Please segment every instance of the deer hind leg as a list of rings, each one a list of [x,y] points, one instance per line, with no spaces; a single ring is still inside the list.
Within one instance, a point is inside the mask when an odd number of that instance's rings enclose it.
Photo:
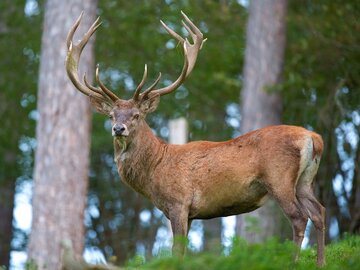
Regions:
[[[324,250],[325,242],[325,209],[317,200],[314,195],[312,188],[310,186],[306,188],[302,187],[299,191],[297,195],[299,201],[302,207],[306,212],[308,216],[313,223],[316,230],[317,244],[317,263],[319,267],[325,264]]]
[[[308,219],[307,215],[303,211],[300,204],[295,195],[295,191],[291,190],[285,193],[283,192],[277,192],[273,193],[273,195],[279,204],[287,218],[288,218],[292,226],[293,232],[293,240],[297,246],[297,249],[294,257],[295,261],[298,259],[299,253],[304,236],[305,231]]]
[[[318,162],[317,158],[313,159],[308,166],[303,172],[299,178],[296,189],[296,195],[300,203],[303,210],[313,223],[316,230],[317,244],[317,263],[320,267],[325,264],[324,250],[325,244],[325,208],[319,203],[314,194],[312,186],[312,183],[318,168]]]
[[[292,168],[288,168],[282,172],[271,175],[267,182],[270,183],[267,188],[269,192],[275,199],[292,225],[293,233],[293,240],[298,247],[294,257],[296,261],[297,260],[301,245],[303,240],[308,218],[296,196],[296,190],[295,186],[297,181],[298,175],[297,169]],[[275,180],[275,179],[282,179],[281,184],[277,184],[280,182]]]

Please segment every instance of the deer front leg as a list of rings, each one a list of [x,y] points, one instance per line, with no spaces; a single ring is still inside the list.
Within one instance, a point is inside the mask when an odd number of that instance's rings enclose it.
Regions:
[[[172,251],[173,255],[179,256],[183,256],[185,254],[187,239],[186,239],[190,223],[188,217],[188,210],[183,208],[177,208],[170,211],[170,215],[169,216],[173,234],[173,244]]]

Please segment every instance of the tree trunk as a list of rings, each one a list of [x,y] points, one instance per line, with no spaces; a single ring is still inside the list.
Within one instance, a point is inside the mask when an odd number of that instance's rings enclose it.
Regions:
[[[284,52],[286,37],[286,26],[285,21],[287,6],[287,0],[250,0],[249,15],[247,29],[244,71],[244,85],[241,95],[241,133],[243,134],[252,130],[274,124],[281,124],[281,119],[282,105],[281,98],[278,92],[274,91],[276,84],[280,82],[283,65]],[[282,212],[274,207],[275,203],[272,200],[263,207],[251,213],[237,216],[237,233],[241,236],[252,242],[257,242],[262,241],[269,237],[279,234],[279,220]]]
[[[11,243],[13,232],[12,222],[13,218],[14,199],[15,187],[15,177],[11,177],[10,179],[0,179],[0,266],[4,266],[8,267],[10,259]],[[10,170],[15,171],[11,167],[14,167],[10,165],[10,167],[5,170]],[[13,161],[15,163],[15,157]]]
[[[87,197],[89,160],[91,111],[87,98],[75,90],[66,75],[64,64],[66,53],[65,40],[69,29],[83,10],[86,11],[79,32],[83,34],[95,19],[97,4],[97,0],[90,1],[70,0],[65,3],[57,0],[47,0],[45,8],[45,15],[43,32],[39,82],[38,103],[39,119],[36,132],[37,142],[37,148],[35,158],[32,231],[30,237],[28,252],[29,260],[33,261],[40,269],[61,269],[62,265],[61,261],[64,245],[72,247],[75,256],[82,256],[84,244],[84,224],[83,220]],[[92,76],[94,68],[93,40],[91,41],[82,57],[83,63],[80,67],[80,73],[86,72]]]
[[[354,164],[355,164],[354,173],[352,184],[353,185],[351,195],[349,201],[349,205],[351,217],[351,221],[349,226],[348,231],[353,234],[359,234],[360,232],[360,210],[359,212],[360,206],[360,153],[360,144],[358,141],[357,149],[355,153]],[[358,126],[358,135],[360,135],[360,129]]]
[[[221,251],[221,240],[222,226],[222,222],[221,218],[213,218],[215,219],[203,220],[204,235],[203,242],[203,247],[204,251]]]

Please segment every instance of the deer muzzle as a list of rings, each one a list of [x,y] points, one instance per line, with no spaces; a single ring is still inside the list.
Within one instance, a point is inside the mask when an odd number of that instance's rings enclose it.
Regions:
[[[128,136],[129,134],[129,132],[127,126],[124,124],[114,124],[112,128],[112,136],[117,136],[115,137],[124,136]]]

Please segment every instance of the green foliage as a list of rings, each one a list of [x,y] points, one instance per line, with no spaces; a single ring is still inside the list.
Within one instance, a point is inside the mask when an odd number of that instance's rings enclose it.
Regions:
[[[360,269],[360,236],[353,236],[347,235],[344,240],[328,245],[325,250],[326,260],[327,264],[323,269],[335,270],[350,269]],[[295,269],[318,269],[315,264],[316,260],[316,253],[315,249],[307,249],[302,252],[299,261]]]
[[[283,95],[284,99],[284,120],[288,123],[304,125],[310,125],[319,132],[329,132],[329,130],[323,130],[324,126],[322,122],[331,120],[323,115],[322,111],[328,108],[333,122],[339,123],[349,112],[360,109],[360,64],[358,60],[360,35],[358,18],[360,6],[358,1],[347,1],[345,5],[341,0],[329,1],[324,0],[320,1],[289,1],[288,40],[285,62],[284,87]],[[336,99],[336,106],[329,108],[329,104]]]
[[[246,216],[245,219],[245,230],[250,233],[255,233],[253,234],[259,233],[261,232],[261,228],[259,222],[260,222],[258,218],[256,217],[250,216]]]
[[[316,267],[316,252],[314,248],[305,249],[301,251],[297,263],[294,259],[297,249],[293,242],[287,241],[283,243],[274,238],[262,244],[249,244],[245,240],[237,238],[233,239],[231,254],[225,255],[221,254],[217,251],[204,252],[200,253],[189,253],[184,257],[179,257],[160,254],[161,255],[147,262],[143,256],[137,255],[130,259],[125,267],[119,268],[111,264],[105,265],[91,265],[87,264],[81,260],[72,260],[73,268],[66,264],[65,269],[92,269],[115,270],[126,269],[130,270],[135,269],[172,270],[196,270],[200,269],[213,270],[235,270],[239,269],[260,270],[268,270],[289,269],[300,270],[304,269],[309,270],[317,269],[330,270],[341,270],[346,269],[351,270],[360,269],[360,236],[354,236],[348,235],[341,241],[326,246],[325,252],[327,264],[321,268]],[[30,270],[35,268],[25,268]]]
[[[19,0],[7,1],[0,1],[0,116],[1,121],[0,134],[0,207],[1,211],[0,222],[0,244],[1,262],[2,264],[9,253],[10,243],[13,250],[24,250],[26,233],[20,233],[20,229],[11,230],[11,226],[16,227],[17,223],[12,221],[12,215],[6,213],[13,213],[15,185],[23,180],[27,180],[32,177],[33,157],[35,126],[36,113],[35,109],[37,73],[39,64],[38,57],[40,49],[40,22],[42,18],[36,14],[25,14],[24,9],[25,1]],[[11,242],[11,235],[18,239]]]
[[[196,270],[200,269],[217,270],[245,269],[254,270],[291,269],[304,269],[308,270],[315,269],[319,269],[316,265],[316,251],[312,248],[301,251],[299,260],[295,263],[293,259],[296,252],[296,248],[292,242],[281,243],[275,239],[270,240],[263,244],[249,244],[241,239],[235,239],[231,253],[227,256],[218,254],[208,253],[191,254],[183,258],[173,258],[171,257],[155,259],[142,265],[129,265],[128,269],[133,269],[132,266],[137,269],[178,270]],[[326,246],[326,257],[327,263],[323,270],[360,269],[360,236],[348,236],[343,240]]]
[[[25,263],[25,269],[28,270],[38,270],[38,267],[36,263],[32,260],[28,261]]]
[[[186,116],[190,122],[191,139],[225,140],[233,136],[237,128],[226,121],[228,117],[227,107],[232,103],[237,108],[240,90],[244,51],[244,33],[246,28],[247,10],[236,1],[190,1],[154,0],[142,1],[108,0],[99,2],[99,14],[104,23],[97,32],[96,47],[97,60],[100,64],[104,81],[122,97],[129,99],[135,86],[141,79],[144,64],[148,63],[150,84],[160,70],[163,74],[163,84],[174,79],[180,73],[182,62],[181,50],[160,26],[160,18],[181,34],[181,9],[198,25],[208,39],[199,55],[197,64],[192,74],[177,92],[163,97],[158,111],[149,117],[150,124],[161,137],[167,138],[166,127],[168,118]],[[360,75],[359,46],[360,42],[359,1],[322,0],[318,1],[289,1],[288,37],[282,93],[284,104],[284,123],[313,127],[327,140],[325,156],[320,167],[320,177],[328,187],[322,198],[330,205],[337,205],[332,190],[332,179],[342,166],[337,156],[335,130],[342,121],[353,121],[350,113],[360,110]],[[39,11],[25,17],[24,0],[0,1],[0,37],[2,41],[0,48],[0,104],[0,181],[12,181],[22,173],[24,178],[31,178],[33,158],[31,146],[14,162],[14,155],[19,157],[19,141],[29,146],[33,143],[36,114],[35,107],[38,72],[43,1],[38,1]],[[99,247],[108,256],[130,252],[125,256],[133,256],[138,242],[146,247],[146,258],[150,255],[156,230],[163,223],[150,204],[120,183],[116,169],[112,161],[112,139],[104,117],[95,113],[93,122],[89,204],[99,210],[87,212],[87,244]],[[227,257],[209,254],[189,255],[185,263],[198,265],[200,269],[209,269],[211,260],[230,261],[233,257],[235,267],[238,254],[235,250]],[[349,251],[347,240],[327,247],[328,267],[332,261],[339,270],[342,260],[337,261],[339,254],[349,255],[349,261],[360,262]],[[303,251],[297,267],[314,264],[315,258],[314,249]],[[139,213],[145,210],[151,211],[150,223],[141,223]],[[182,260],[165,258],[145,265],[167,263],[176,265]],[[338,219],[340,227],[348,223]],[[355,238],[354,242],[359,246],[359,240]],[[262,247],[247,247],[245,249],[254,249]],[[342,213],[336,209],[331,213]],[[11,162],[6,161],[10,156]]]
[[[20,158],[19,143],[23,140],[34,135],[35,125],[34,116],[36,88],[37,86],[38,57],[40,49],[40,23],[41,17],[34,14],[26,16],[24,13],[24,1],[15,0],[13,1],[0,1],[0,38],[2,41],[0,48],[0,57],[1,61],[0,68],[0,117],[1,121],[0,136],[0,184],[3,181],[14,181],[15,177],[19,176],[21,170],[25,171],[26,176],[31,178],[31,150],[29,156],[30,161]]]
[[[145,264],[145,258],[143,256],[139,255],[136,255],[128,261],[127,265],[129,268],[134,267],[138,267]]]

